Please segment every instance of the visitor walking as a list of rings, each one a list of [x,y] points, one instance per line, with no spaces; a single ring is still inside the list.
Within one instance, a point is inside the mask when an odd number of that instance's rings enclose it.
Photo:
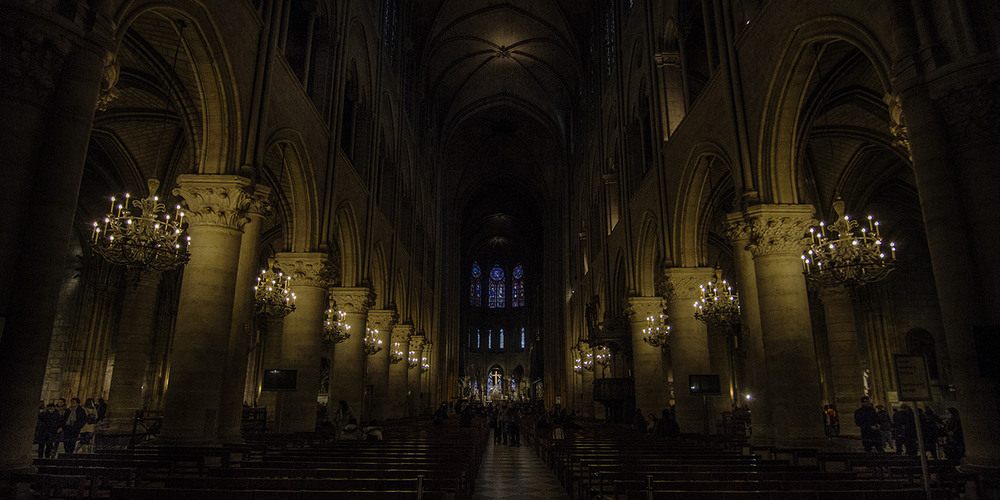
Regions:
[[[862,441],[865,453],[878,452],[882,451],[880,430],[878,416],[869,397],[865,396],[861,398],[861,407],[856,410],[854,414],[855,423],[860,428]]]

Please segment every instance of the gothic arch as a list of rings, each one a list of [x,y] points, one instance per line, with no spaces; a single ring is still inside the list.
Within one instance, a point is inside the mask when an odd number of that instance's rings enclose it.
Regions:
[[[387,270],[385,254],[383,243],[380,241],[375,243],[373,250],[373,256],[371,266],[372,287],[376,295],[376,308],[385,308],[391,300],[389,293],[389,281],[390,277]]]
[[[358,223],[354,208],[350,201],[345,201],[337,208],[337,235],[340,251],[341,286],[348,287],[359,286],[361,282],[360,267],[362,257],[360,248],[361,242],[358,227]]]
[[[636,278],[635,291],[640,296],[655,296],[655,289],[662,270],[662,259],[663,253],[660,247],[661,239],[659,235],[659,221],[652,211],[647,210],[643,216],[640,225],[639,237],[637,246],[636,267]]]
[[[811,19],[797,26],[784,44],[780,60],[774,71],[767,92],[760,130],[758,168],[754,178],[762,202],[796,204],[804,201],[799,189],[800,172],[798,168],[802,134],[807,133],[802,127],[803,106],[815,73],[816,65],[823,55],[814,49],[815,45],[838,41],[844,41],[859,49],[872,64],[883,88],[887,91],[891,88],[889,74],[891,63],[887,52],[878,39],[863,25],[849,18],[837,16],[824,16]]]
[[[679,194],[675,206],[670,240],[674,249],[672,261],[674,265],[685,267],[696,267],[706,262],[706,243],[702,229],[706,224],[705,218],[707,214],[706,205],[713,193],[705,193],[712,183],[711,179],[713,163],[720,162],[725,165],[726,170],[725,177],[733,178],[732,165],[728,155],[722,147],[714,143],[700,143],[691,150],[679,184],[687,189]]]
[[[318,204],[319,197],[313,173],[312,163],[308,156],[307,150],[299,132],[293,129],[283,128],[274,132],[267,141],[268,146],[264,149],[265,153],[257,164],[268,165],[268,158],[276,147],[280,148],[284,157],[276,179],[272,179],[272,202],[281,204],[283,210],[287,215],[287,220],[283,221],[286,229],[286,250],[293,252],[308,252],[316,249],[319,221],[316,215],[320,212]],[[273,176],[273,171],[263,167],[262,175],[266,178]]]
[[[230,60],[218,30],[216,21],[200,3],[184,0],[178,0],[168,6],[161,2],[148,2],[126,3],[114,17],[117,27],[114,38],[120,46],[128,32],[146,15],[162,16],[164,22],[158,23],[176,30],[173,19],[183,19],[186,23],[181,50],[186,57],[179,58],[177,71],[190,78],[197,92],[191,109],[181,110],[181,115],[197,113],[199,119],[198,126],[187,130],[200,132],[193,138],[196,160],[195,171],[204,174],[232,174],[241,163],[238,159],[240,131],[239,87],[232,73]],[[184,69],[180,70],[181,64],[186,62]]]

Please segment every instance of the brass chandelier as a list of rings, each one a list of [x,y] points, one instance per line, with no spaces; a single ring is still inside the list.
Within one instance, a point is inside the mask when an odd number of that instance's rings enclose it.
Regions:
[[[255,312],[259,315],[276,319],[285,317],[295,309],[295,294],[291,293],[290,288],[291,277],[274,270],[274,259],[269,259],[267,268],[262,270],[254,287]]]
[[[389,354],[389,359],[391,364],[397,364],[401,362],[406,358],[406,354],[402,350],[402,345],[398,342],[393,342],[392,349]]]
[[[124,266],[130,269],[160,271],[171,270],[188,262],[190,256],[186,249],[190,238],[184,234],[183,225],[184,213],[177,204],[173,216],[166,213],[165,205],[161,203],[156,193],[160,183],[157,179],[149,179],[147,183],[149,190],[149,197],[133,200],[127,192],[121,201],[111,196],[111,208],[102,223],[94,222],[91,244],[92,249],[110,263]]]
[[[721,278],[721,269],[716,267],[714,280],[700,287],[701,298],[693,304],[696,309],[694,317],[709,326],[728,327],[741,323],[739,297],[730,284]]]
[[[407,361],[408,369],[412,369],[420,366],[420,358],[418,358],[415,351],[411,350],[409,353]]]
[[[879,225],[869,214],[866,227],[844,214],[845,203],[839,198],[832,204],[838,218],[830,226],[822,222],[819,228],[810,228],[810,248],[802,255],[803,271],[807,278],[822,286],[858,286],[884,279],[895,267],[895,242],[885,243],[880,234]]]
[[[364,350],[366,354],[370,356],[374,355],[382,350],[382,340],[378,338],[379,333],[377,329],[366,328],[366,331],[364,339]]]
[[[350,338],[350,326],[346,321],[346,313],[338,310],[336,312],[331,306],[326,312],[326,318],[322,332],[322,339],[325,344],[335,344],[343,342]]]
[[[670,327],[666,322],[667,316],[663,313],[651,315],[646,318],[647,326],[643,330],[643,341],[653,347],[664,347],[668,345],[668,340],[670,332]]]

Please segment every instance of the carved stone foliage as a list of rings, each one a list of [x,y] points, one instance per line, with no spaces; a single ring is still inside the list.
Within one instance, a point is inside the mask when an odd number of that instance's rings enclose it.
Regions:
[[[178,177],[179,188],[173,190],[174,195],[181,196],[187,209],[185,213],[190,225],[215,225],[242,231],[248,219],[245,215],[251,202],[251,196],[249,190],[250,180],[242,177],[226,175],[183,175]]]
[[[749,209],[747,216],[749,220],[751,232],[750,243],[747,248],[755,257],[768,255],[789,254],[799,256],[808,247],[809,239],[806,235],[810,227],[817,225],[817,221],[811,217],[812,207],[801,205],[786,205],[788,206],[753,207]]]
[[[663,297],[655,296],[653,297],[629,297],[629,308],[631,312],[631,320],[637,322],[644,322],[650,316],[663,314],[664,304]]]
[[[391,340],[393,342],[397,342],[401,344],[407,343],[414,330],[413,325],[405,324],[397,324],[394,328],[392,333]]]
[[[668,300],[680,300],[692,302],[700,297],[700,287],[708,282],[712,279],[714,270],[710,268],[668,268],[665,273]]]
[[[671,66],[672,67],[680,67],[681,61],[680,52],[677,50],[666,50],[654,54],[654,61],[657,67]]]
[[[292,287],[307,286],[322,288],[328,288],[327,274],[326,269],[328,265],[325,254],[311,253],[278,253],[275,259],[275,266],[291,278],[290,283]]]
[[[1000,91],[1000,79],[984,82],[978,82],[955,89],[934,100],[948,125],[954,144],[959,145],[993,140],[1000,135],[1000,99],[998,95]]]
[[[335,308],[347,313],[362,314],[367,314],[375,302],[375,294],[370,288],[364,287],[337,287],[329,289],[331,296],[336,304]]]
[[[0,28],[0,91],[5,95],[14,96],[35,101],[45,101],[49,99],[56,82],[56,78],[63,66],[65,59],[72,49],[72,45],[68,40],[48,37],[40,33],[29,33],[9,23],[4,23]]]
[[[398,315],[394,309],[382,309],[378,310],[370,310],[368,313],[368,326],[379,331],[380,333],[390,332],[398,320]]]
[[[751,236],[751,226],[744,218],[742,213],[735,213],[727,214],[727,222],[725,230],[725,234],[731,242],[735,243],[743,241],[744,242],[749,240]]]
[[[257,214],[267,217],[272,213],[271,196],[272,189],[269,187],[258,184],[255,188],[248,207],[248,213]]]

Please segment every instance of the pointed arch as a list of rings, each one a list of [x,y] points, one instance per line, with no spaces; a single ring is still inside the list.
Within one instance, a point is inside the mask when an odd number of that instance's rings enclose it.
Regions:
[[[350,201],[345,201],[337,208],[337,235],[340,251],[341,286],[350,287],[358,286],[361,282],[360,269],[361,265],[360,234],[358,227],[358,223],[354,208]]]
[[[762,203],[798,204],[805,200],[798,188],[800,175],[798,167],[802,137],[807,131],[802,128],[802,116],[805,111],[806,97],[816,76],[816,65],[822,57],[822,52],[815,49],[816,44],[822,46],[830,42],[843,41],[858,48],[872,64],[883,89],[887,92],[891,89],[889,70],[892,64],[887,52],[875,35],[859,22],[842,16],[821,16],[802,23],[795,28],[784,44],[778,65],[774,69],[767,92],[760,130],[758,168],[754,178]]]
[[[708,224],[706,209],[713,194],[705,191],[721,187],[726,179],[731,183],[733,178],[732,163],[728,154],[722,147],[714,143],[706,142],[697,144],[692,148],[682,174],[681,186],[686,188],[676,200],[673,212],[671,243],[673,249],[672,260],[674,265],[686,267],[697,267],[705,262],[707,254],[706,243],[702,229]],[[712,172],[716,172],[717,179],[712,178]]]
[[[319,230],[319,196],[313,172],[315,171],[300,133],[296,129],[282,128],[273,132],[266,142],[267,146],[262,149],[263,153],[258,164],[262,166],[261,177],[270,181],[272,189],[272,203],[278,205],[285,218],[282,222],[285,228],[285,246],[287,251],[298,252],[314,251],[318,244],[316,240]],[[278,165],[271,165],[277,161]]]
[[[185,57],[179,57],[175,71],[184,83],[193,83],[194,89],[187,89],[194,102],[188,103],[193,109],[185,109],[180,113],[186,116],[197,115],[197,119],[189,118],[188,130],[196,133],[193,138],[196,163],[191,170],[204,174],[233,174],[241,163],[238,153],[241,149],[239,88],[232,70],[232,64],[215,19],[200,2],[180,0],[167,4],[160,2],[126,2],[114,16],[116,29],[113,35],[116,44],[121,45],[129,32],[143,16],[152,15],[162,17],[155,24],[162,29],[170,30],[179,35],[175,20],[180,19],[186,23],[183,33],[181,49]]]
[[[373,254],[371,262],[371,274],[372,284],[376,297],[376,301],[377,307],[385,309],[391,299],[389,292],[390,285],[389,281],[389,276],[386,262],[384,246],[382,242],[378,240],[373,247]]]
[[[635,291],[640,296],[651,296],[655,294],[656,285],[659,280],[662,269],[662,260],[663,252],[660,247],[659,226],[659,220],[652,211],[648,210],[643,215],[640,227],[636,259],[636,278]]]

